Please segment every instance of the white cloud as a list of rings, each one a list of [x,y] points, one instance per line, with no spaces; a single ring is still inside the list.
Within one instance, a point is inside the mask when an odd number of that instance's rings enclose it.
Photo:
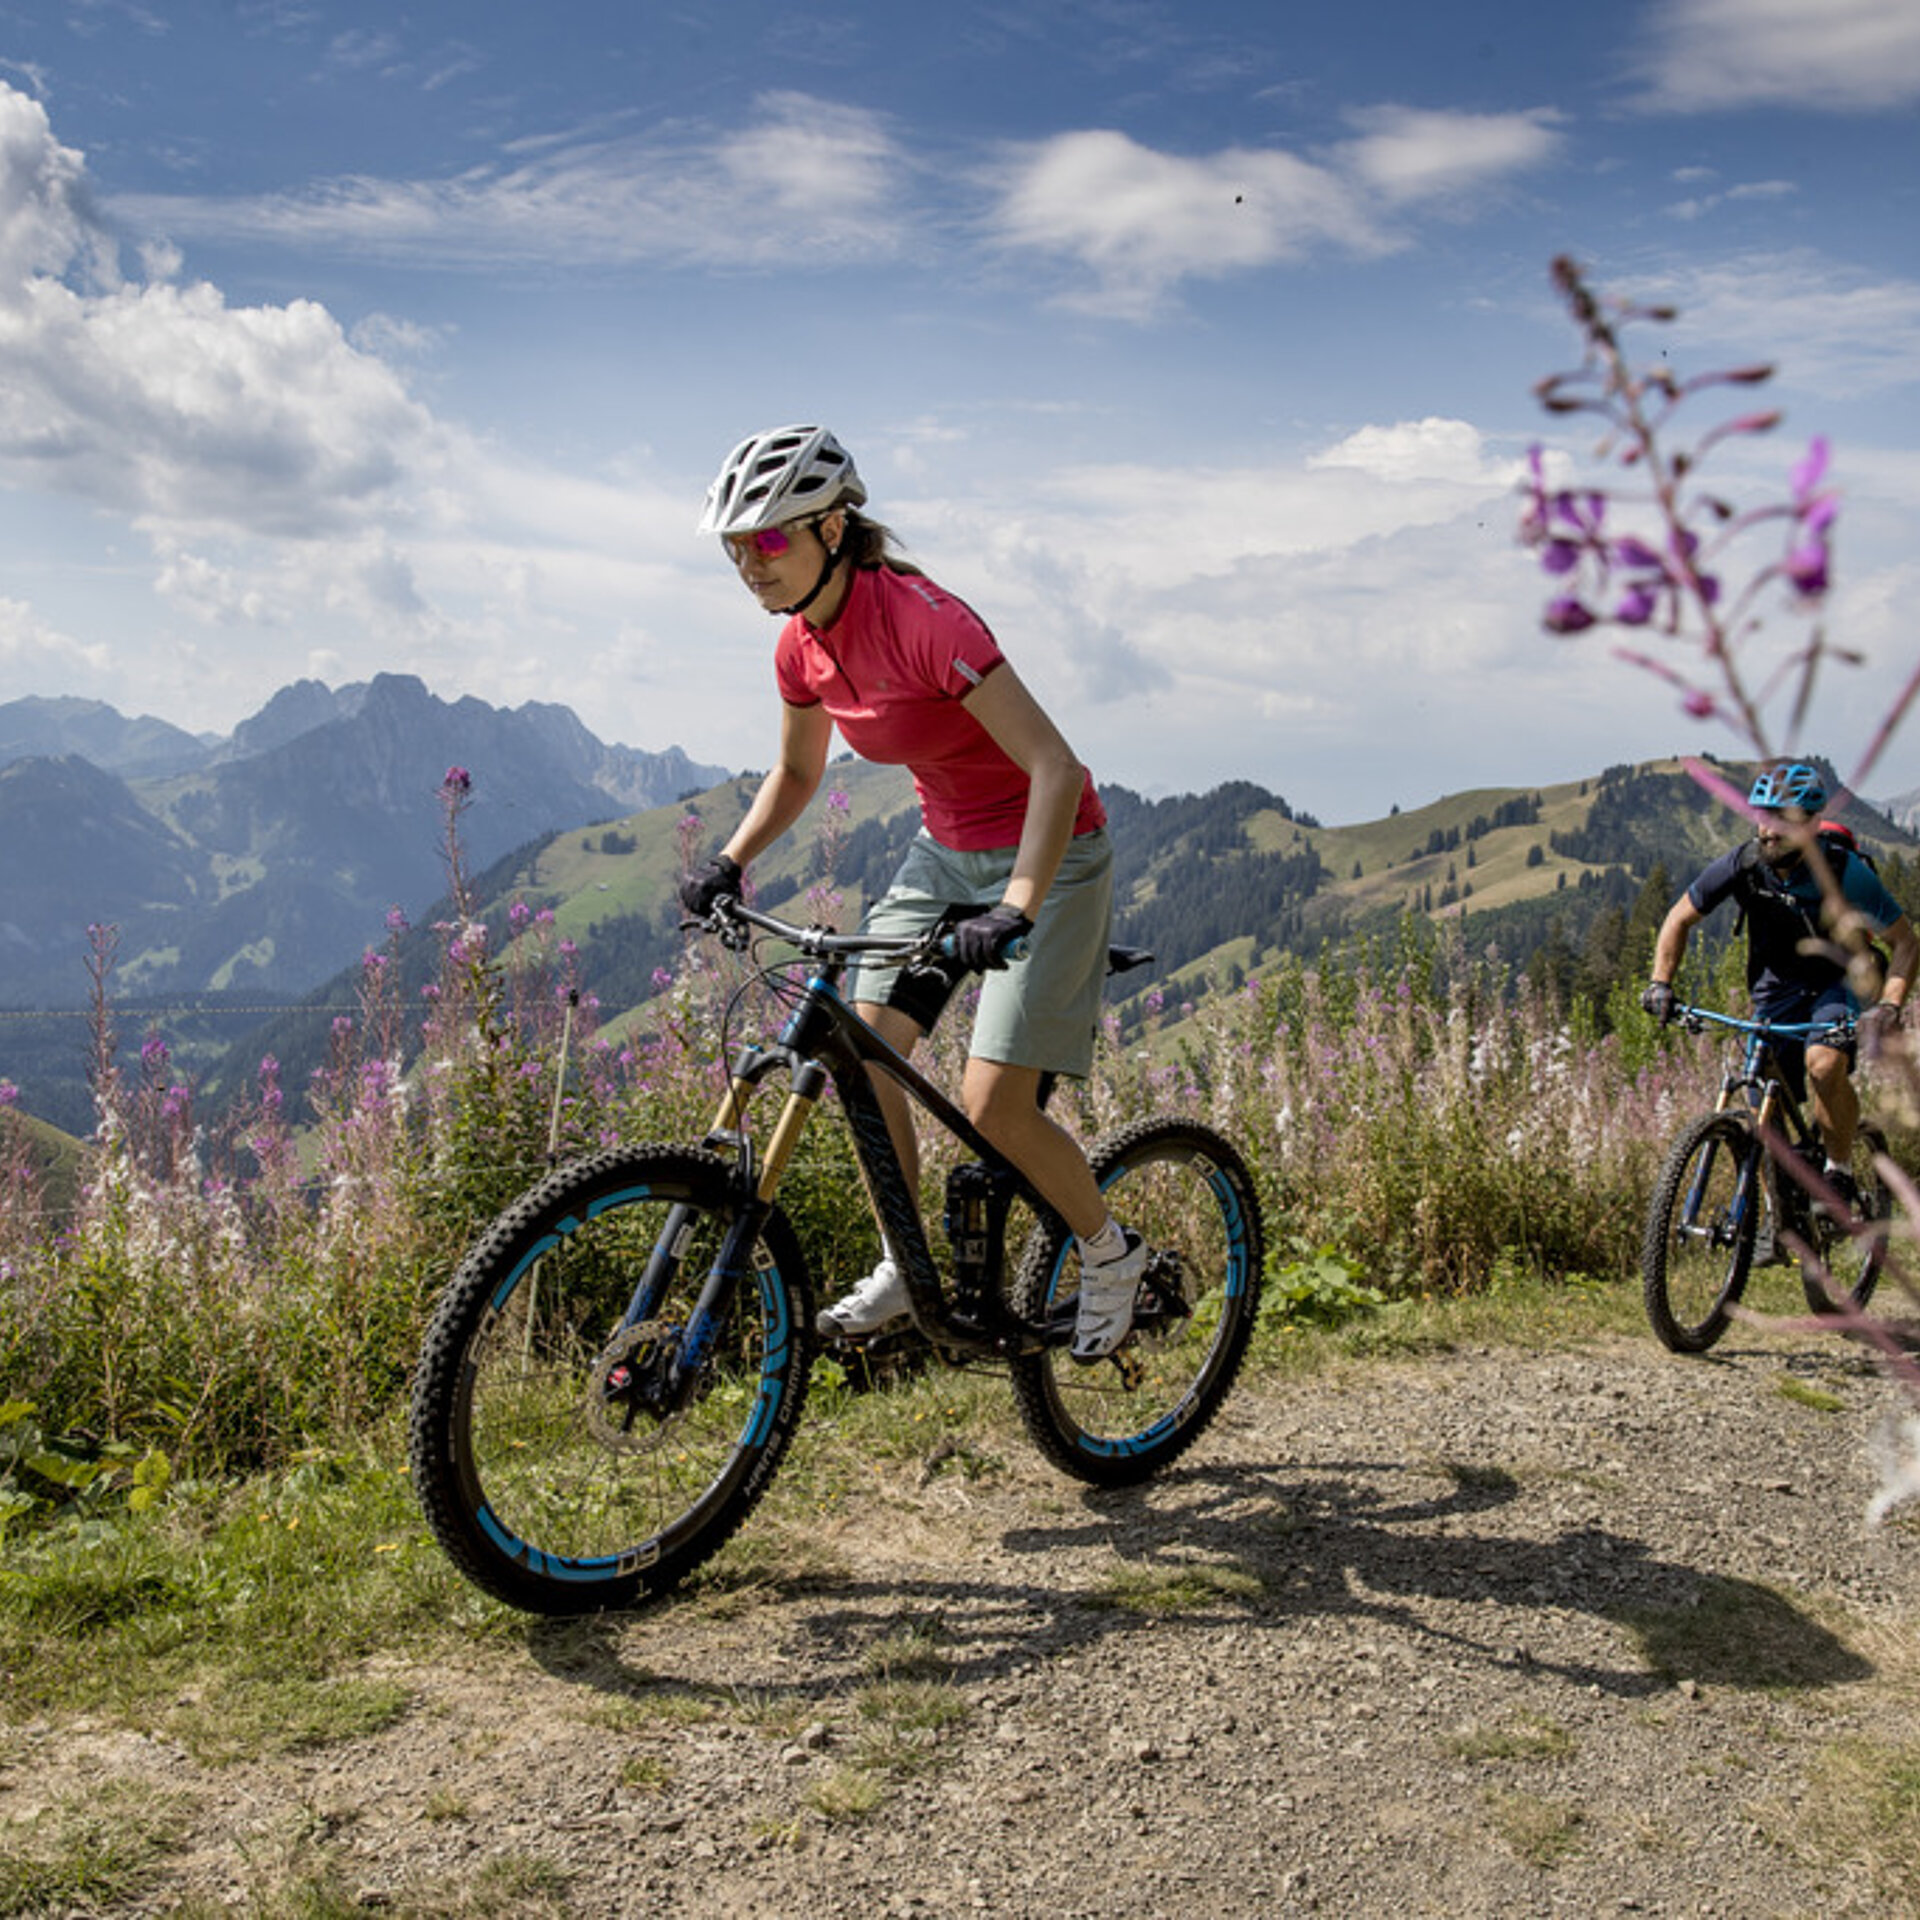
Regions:
[[[1651,16],[1651,43],[1643,65],[1647,91],[1642,103],[1651,110],[1688,112],[1779,105],[1794,108],[1853,112],[1890,110],[1920,99],[1920,11],[1908,0],[1666,0]]]
[[[1766,180],[1738,184],[1723,191],[1694,196],[1669,204],[1666,210],[1672,217],[1687,220],[1702,218],[1724,205],[1760,200],[1769,201],[1790,197],[1801,191],[1797,183],[1780,180]]]
[[[1382,251],[1388,243],[1374,228],[1362,196],[1336,174],[1288,154],[1234,149],[1200,159],[1159,153],[1115,131],[1076,131],[1029,148],[1014,164],[992,224],[998,238],[1012,247],[1073,258],[1092,269],[1100,284],[1097,304],[1108,310],[1150,312],[1170,285],[1190,275],[1209,277],[1292,259],[1319,245],[1361,253]]]
[[[76,673],[87,675],[102,673],[110,658],[105,646],[83,643],[47,624],[27,603],[0,597],[0,660],[7,664],[9,681],[18,686],[30,683],[34,676],[47,673],[56,685]]]
[[[1213,278],[1329,252],[1374,256],[1409,244],[1399,216],[1419,205],[1456,201],[1551,160],[1560,142],[1546,111],[1489,116],[1436,113],[1385,105],[1349,116],[1363,134],[1319,162],[1277,149],[1233,148],[1199,158],[1159,152],[1111,129],[1072,131],[1016,151],[1005,168],[989,229],[1008,248],[1057,256],[1089,269],[1094,281],[1069,303],[1140,319],[1157,311],[1173,287],[1187,278]]]
[[[172,235],[325,248],[344,254],[474,266],[518,262],[565,262],[569,267],[661,261],[739,268],[812,257],[824,263],[891,256],[912,229],[901,183],[907,164],[879,115],[790,92],[757,99],[750,124],[723,134],[683,129],[671,135],[553,139],[520,142],[503,161],[438,181],[345,176],[307,190],[242,199],[130,195],[113,202],[121,220]]]
[[[1307,464],[1313,469],[1350,468],[1382,480],[1402,482],[1436,480],[1476,487],[1511,485],[1520,476],[1520,462],[1490,462],[1479,430],[1466,421],[1431,417],[1415,422],[1402,422],[1389,426],[1370,425],[1355,431],[1334,446],[1309,457]]]
[[[67,272],[80,266],[95,283],[111,283],[115,276],[112,249],[91,210],[83,155],[56,142],[43,106],[0,81],[0,313],[12,308],[35,274]]]
[[[1484,115],[1417,110],[1392,105],[1354,111],[1348,118],[1363,136],[1338,150],[1343,167],[1391,204],[1429,200],[1478,191],[1493,183],[1549,163],[1560,145],[1556,113],[1546,110]]]
[[[1877,277],[1808,250],[1737,255],[1679,269],[1664,282],[1639,290],[1648,298],[1671,299],[1681,312],[1687,337],[1712,340],[1737,356],[1777,364],[1782,380],[1827,398],[1854,399],[1913,385],[1920,365],[1920,280]],[[1706,369],[1696,354],[1679,343],[1695,373]]]
[[[180,550],[166,556],[155,578],[155,590],[161,599],[210,624],[263,626],[275,618],[267,594],[232,571],[199,554]]]
[[[399,482],[432,472],[443,449],[433,422],[386,363],[352,348],[326,309],[304,300],[281,307],[231,308],[211,285],[122,281],[110,241],[90,210],[84,162],[57,142],[39,104],[0,84],[0,479],[103,504],[163,533],[197,529],[303,538],[364,522],[391,510]]]

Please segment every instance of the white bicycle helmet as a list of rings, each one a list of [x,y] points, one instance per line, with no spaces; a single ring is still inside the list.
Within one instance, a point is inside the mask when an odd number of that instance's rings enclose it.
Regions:
[[[757,532],[842,505],[860,506],[868,496],[850,455],[827,429],[815,426],[795,426],[759,433],[740,443],[727,458],[708,492],[698,532],[726,536]]]

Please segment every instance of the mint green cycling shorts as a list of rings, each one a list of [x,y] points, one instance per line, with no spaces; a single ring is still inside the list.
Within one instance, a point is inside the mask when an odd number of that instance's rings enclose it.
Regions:
[[[1026,956],[980,977],[979,1001],[969,1051],[976,1058],[1079,1077],[1089,1073],[1099,1024],[1111,933],[1113,879],[1111,843],[1104,828],[1074,837],[1038,914]],[[923,831],[911,845],[886,894],[873,904],[862,930],[883,935],[910,935],[932,925],[954,904],[995,905],[1002,899],[1018,850],[1010,847],[967,853],[948,848]],[[850,977],[850,999],[900,1008],[930,1031],[950,989],[895,969],[863,965]]]

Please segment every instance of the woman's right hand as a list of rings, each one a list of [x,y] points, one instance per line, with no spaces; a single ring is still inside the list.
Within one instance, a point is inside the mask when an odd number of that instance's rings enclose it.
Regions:
[[[722,898],[739,899],[742,893],[743,870],[738,862],[722,852],[680,879],[678,893],[683,910],[692,917],[703,920],[710,916],[716,902]]]

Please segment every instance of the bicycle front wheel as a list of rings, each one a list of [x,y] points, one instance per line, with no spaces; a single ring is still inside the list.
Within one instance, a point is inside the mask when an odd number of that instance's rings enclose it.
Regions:
[[[1074,1363],[1067,1353],[1078,1286],[1077,1241],[1058,1223],[1035,1232],[1013,1282],[1012,1305],[1020,1319],[1053,1326],[1055,1338],[1043,1351],[1018,1357],[1012,1369],[1016,1402],[1030,1436],[1045,1455],[1066,1472],[1096,1485],[1135,1484],[1171,1461],[1200,1435],[1233,1384],[1252,1331],[1262,1277],[1263,1237],[1256,1191],[1241,1157],[1223,1137],[1198,1124],[1172,1119],[1145,1122],[1114,1135],[1093,1152],[1091,1164],[1116,1218],[1145,1237],[1152,1254],[1136,1305],[1134,1330],[1115,1354],[1088,1367]]]
[[[1823,1209],[1814,1209],[1811,1228],[1813,1257],[1801,1261],[1802,1285],[1809,1307],[1818,1314],[1865,1306],[1870,1300],[1886,1260],[1893,1203],[1891,1192],[1876,1166],[1876,1158],[1888,1154],[1886,1138],[1876,1126],[1862,1125],[1857,1132],[1852,1168],[1857,1194],[1852,1222],[1832,1220]]]
[[[1643,1238],[1643,1274],[1646,1311],[1657,1337],[1673,1352],[1704,1352],[1719,1339],[1746,1284],[1753,1258],[1762,1196],[1762,1146],[1749,1125],[1734,1113],[1715,1113],[1696,1121],[1674,1141],[1656,1187]]]
[[[462,1572],[491,1595],[532,1613],[561,1616],[623,1606],[671,1587],[725,1544],[766,1490],[802,1413],[810,1361],[811,1291],[802,1256],[784,1216],[771,1212],[706,1318],[693,1312],[738,1209],[728,1166],[713,1154],[671,1146],[605,1153],[554,1173],[508,1209],[476,1245],[441,1298],[427,1336],[411,1405],[410,1448],[415,1487],[434,1535]]]

